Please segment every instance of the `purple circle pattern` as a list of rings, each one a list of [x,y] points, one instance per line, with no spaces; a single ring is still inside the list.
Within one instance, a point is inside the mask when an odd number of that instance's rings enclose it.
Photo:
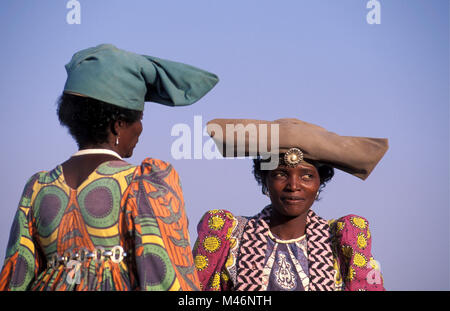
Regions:
[[[28,270],[28,264],[25,258],[20,255],[17,257],[17,261],[15,267],[14,272],[11,279],[11,284],[13,287],[17,287],[23,284],[25,280],[26,274]]]
[[[53,194],[47,194],[45,195],[44,195],[40,203],[39,213],[39,217],[40,223],[43,227],[50,225],[51,223],[55,218],[62,207],[61,204],[61,200],[57,195]]]
[[[165,277],[166,273],[166,266],[162,258],[155,254],[149,254],[144,256],[143,260],[144,264],[142,266],[148,269],[148,270],[144,272],[146,284],[153,285],[161,284]],[[148,268],[151,267],[151,269]]]
[[[92,216],[96,218],[102,218],[108,215],[112,211],[113,207],[113,199],[112,194],[109,188],[100,186],[89,191],[84,200],[84,205],[88,213]]]
[[[107,165],[112,168],[119,168],[127,166],[129,166],[129,163],[123,161],[119,161],[115,160],[117,161],[109,161]]]

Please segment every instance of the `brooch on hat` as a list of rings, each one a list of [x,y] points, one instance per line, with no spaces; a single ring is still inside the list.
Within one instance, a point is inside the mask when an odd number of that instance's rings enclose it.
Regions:
[[[303,152],[298,148],[291,148],[285,153],[284,158],[284,162],[287,166],[292,167],[296,167],[303,159]]]

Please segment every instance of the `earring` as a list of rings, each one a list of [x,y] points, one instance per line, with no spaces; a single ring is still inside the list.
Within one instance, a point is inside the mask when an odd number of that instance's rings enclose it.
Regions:
[[[319,195],[319,191],[317,191],[315,198],[317,200]]]
[[[115,146],[119,145],[119,136],[117,136],[116,135]]]

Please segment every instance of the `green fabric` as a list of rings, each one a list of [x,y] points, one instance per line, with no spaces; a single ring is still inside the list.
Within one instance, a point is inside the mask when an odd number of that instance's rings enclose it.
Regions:
[[[79,94],[129,109],[144,111],[144,101],[150,101],[170,106],[179,106],[190,105],[197,101],[213,88],[218,83],[218,77],[214,74],[192,66],[155,57],[137,54],[119,49],[109,44],[104,44],[80,51],[74,54],[70,62],[65,66],[68,76],[63,92]]]

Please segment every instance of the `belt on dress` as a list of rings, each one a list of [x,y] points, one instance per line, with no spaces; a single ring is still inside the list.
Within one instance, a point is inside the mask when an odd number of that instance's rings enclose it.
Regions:
[[[119,263],[126,258],[127,254],[122,247],[117,245],[112,248],[109,251],[104,248],[100,246],[96,247],[94,251],[92,252],[82,247],[79,251],[73,253],[69,252],[65,252],[61,257],[57,253],[51,256],[49,261],[47,263],[47,268],[54,268],[60,265],[67,265],[70,261],[74,260],[80,262],[80,263],[90,261],[88,260],[93,260],[97,263],[100,263],[108,259],[115,263]]]

